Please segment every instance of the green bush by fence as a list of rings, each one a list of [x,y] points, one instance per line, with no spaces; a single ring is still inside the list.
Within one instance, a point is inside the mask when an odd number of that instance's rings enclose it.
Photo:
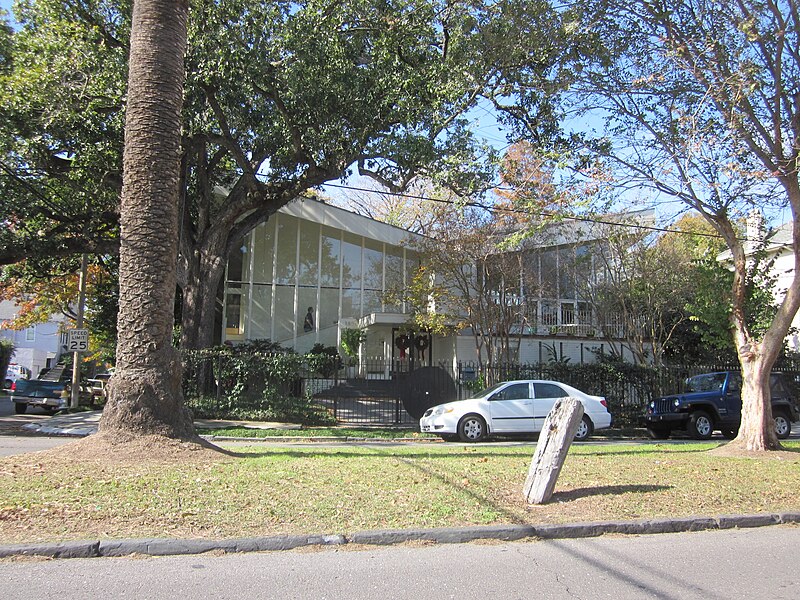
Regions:
[[[14,353],[14,348],[13,343],[9,340],[4,338],[0,338],[0,374],[5,377],[11,359]],[[2,382],[0,382],[0,388],[3,388]]]
[[[184,353],[184,393],[188,404],[198,417],[291,422],[307,424],[331,424],[334,420],[332,416],[301,393],[301,378],[307,367],[306,357],[289,352],[273,351],[260,344],[213,348],[200,351]]]

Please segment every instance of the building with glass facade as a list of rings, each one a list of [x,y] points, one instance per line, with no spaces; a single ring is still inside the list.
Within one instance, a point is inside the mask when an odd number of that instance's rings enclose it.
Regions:
[[[292,202],[267,221],[250,232],[235,255],[229,259],[224,298],[224,340],[233,342],[266,338],[302,353],[318,343],[328,346],[337,346],[342,328],[359,326],[367,328],[367,341],[362,353],[368,357],[391,358],[396,347],[394,341],[398,328],[407,321],[404,305],[387,304],[385,291],[402,287],[416,271],[419,262],[408,243],[415,235],[406,231],[315,200],[306,199]]]
[[[263,224],[251,231],[243,240],[238,252],[229,259],[224,294],[223,341],[232,343],[266,338],[304,354],[316,344],[338,346],[344,328],[361,327],[367,332],[360,358],[391,361],[412,356],[424,364],[451,364],[460,360],[476,360],[476,345],[471,331],[465,330],[456,335],[433,338],[427,334],[408,336],[409,307],[387,301],[388,291],[406,287],[419,267],[419,258],[413,250],[415,234],[316,200],[306,199],[292,202]],[[602,265],[595,259],[593,250],[603,237],[579,224],[555,227],[547,241],[520,251],[515,268],[500,267],[494,275],[517,281],[519,289],[513,292],[522,307],[520,325],[511,332],[521,337],[516,358],[520,362],[546,361],[555,356],[578,362],[589,362],[621,333],[607,334],[616,327],[612,322],[602,324],[606,340],[600,340],[600,327],[589,303],[582,296],[580,290],[602,278]]]

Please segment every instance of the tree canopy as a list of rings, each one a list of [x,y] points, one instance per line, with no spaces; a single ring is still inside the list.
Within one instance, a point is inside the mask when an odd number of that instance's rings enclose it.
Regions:
[[[680,202],[701,214],[728,245],[733,269],[730,316],[735,343],[745,376],[743,420],[738,442],[750,450],[779,447],[771,423],[768,377],[800,302],[800,186],[797,167],[800,150],[800,105],[797,100],[796,83],[800,77],[799,18],[794,0],[743,0],[734,4],[717,0],[600,0],[584,4],[580,23],[594,31],[603,43],[601,52],[577,69],[567,101],[605,124],[605,137],[593,139],[583,147],[608,165],[614,188],[620,192],[632,187],[649,189],[666,201]],[[747,310],[749,271],[756,264],[736,225],[755,207],[765,210],[790,209],[793,220],[794,278],[767,329],[754,327]]]
[[[231,0],[198,0],[191,7],[183,127],[179,283],[183,292],[184,343],[189,347],[208,344],[215,295],[228,253],[248,230],[303,193],[353,172],[368,175],[395,192],[421,176],[465,194],[480,190],[491,175],[495,154],[471,134],[467,112],[481,97],[500,104],[513,85],[525,91],[526,120],[536,122],[541,140],[555,132],[547,85],[564,61],[571,60],[559,15],[543,2],[446,2],[439,0],[378,2],[374,0],[278,2]],[[0,177],[2,212],[11,216],[1,230],[0,264],[87,250],[102,254],[116,249],[130,3],[123,0],[65,3],[54,0],[27,0],[16,14],[21,26],[11,37],[12,70],[1,77]]]

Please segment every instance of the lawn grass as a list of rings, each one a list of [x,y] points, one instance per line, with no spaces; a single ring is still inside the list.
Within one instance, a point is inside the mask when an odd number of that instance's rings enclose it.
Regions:
[[[716,457],[707,452],[718,443],[639,445],[573,445],[561,473],[551,503],[529,507],[520,494],[533,451],[531,446],[482,446],[432,444],[397,447],[353,446],[334,448],[309,446],[283,447],[250,446],[237,457],[209,463],[116,465],[105,463],[49,463],[32,454],[0,459],[0,543],[138,537],[227,538],[289,533],[350,533],[364,529],[528,523],[547,523],[767,512],[800,510],[800,442],[783,443],[798,458],[762,460]]]

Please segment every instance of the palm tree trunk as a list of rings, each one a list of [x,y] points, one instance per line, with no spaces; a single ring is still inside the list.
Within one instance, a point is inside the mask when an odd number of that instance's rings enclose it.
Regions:
[[[117,370],[109,385],[109,398],[99,427],[102,433],[123,432],[136,435],[153,434],[179,438],[193,438],[194,431],[190,415],[184,406],[181,388],[181,360],[172,343],[176,266],[181,128],[180,113],[182,107],[188,4],[187,0],[134,0],[125,134],[123,187],[121,206],[120,291],[118,325]]]

